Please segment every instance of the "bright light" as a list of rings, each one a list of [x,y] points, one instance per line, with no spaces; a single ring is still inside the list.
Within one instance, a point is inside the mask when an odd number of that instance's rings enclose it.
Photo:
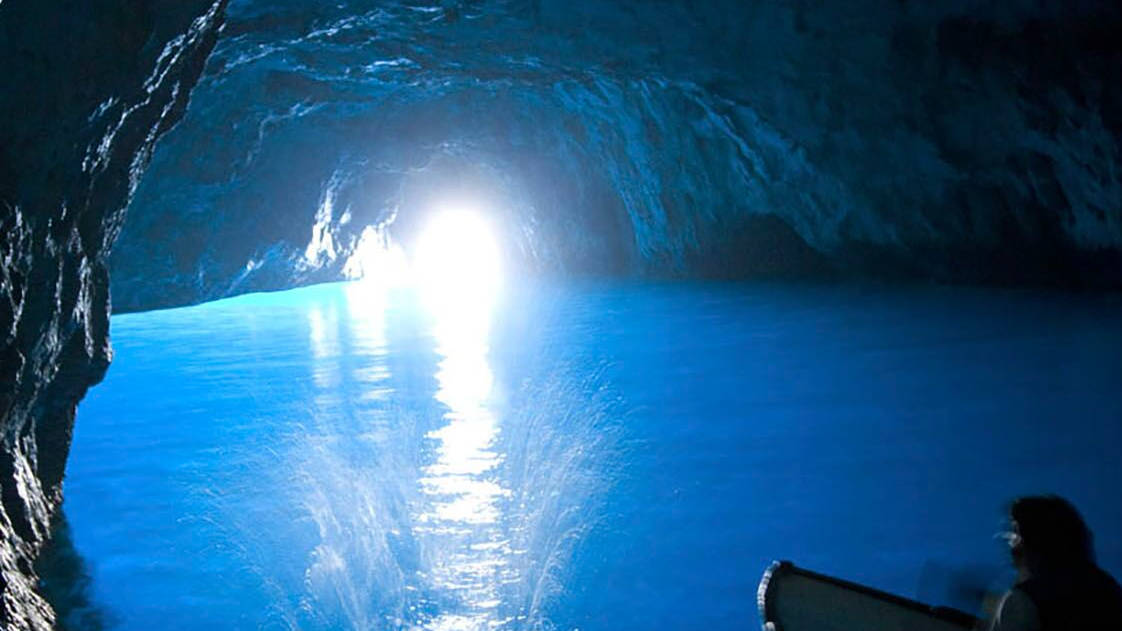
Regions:
[[[412,254],[413,278],[427,301],[439,307],[465,307],[473,305],[489,305],[497,293],[501,278],[500,252],[490,227],[480,215],[467,209],[446,209],[431,217],[419,237]]]
[[[427,575],[433,586],[452,595],[458,610],[438,616],[424,627],[440,631],[494,629],[507,626],[496,610],[502,602],[502,587],[520,577],[505,544],[504,499],[511,495],[496,471],[504,459],[498,441],[499,423],[492,409],[493,375],[488,361],[490,316],[501,280],[500,253],[492,233],[482,216],[465,209],[449,209],[432,216],[412,250],[413,281],[432,314],[434,348],[443,358],[438,365],[436,399],[447,407],[444,426],[425,435],[436,444],[437,460],[424,467],[420,483],[424,500],[415,532],[422,537],[432,566]]]

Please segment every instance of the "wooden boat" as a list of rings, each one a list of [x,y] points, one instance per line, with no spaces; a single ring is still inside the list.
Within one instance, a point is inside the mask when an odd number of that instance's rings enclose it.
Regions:
[[[947,607],[936,607],[861,585],[800,568],[787,561],[772,563],[759,584],[758,604],[765,631],[960,631],[980,628],[980,621],[970,614]]]

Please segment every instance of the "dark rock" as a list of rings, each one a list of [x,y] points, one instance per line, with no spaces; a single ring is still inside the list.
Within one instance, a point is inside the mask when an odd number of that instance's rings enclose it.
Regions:
[[[61,487],[77,401],[103,376],[111,357],[108,335],[109,299],[108,250],[119,231],[124,212],[157,141],[182,115],[188,96],[218,35],[226,0],[165,1],[139,5],[125,0],[49,3],[7,0],[0,3],[0,165],[0,497],[0,629],[51,629],[56,616],[37,591],[33,562],[50,534],[51,522],[61,501]]]

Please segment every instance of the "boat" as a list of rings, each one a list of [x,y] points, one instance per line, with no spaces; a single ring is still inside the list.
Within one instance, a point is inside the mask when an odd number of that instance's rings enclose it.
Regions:
[[[981,628],[980,620],[971,614],[953,608],[929,605],[893,594],[798,567],[789,561],[779,561],[772,564],[763,575],[758,590],[758,603],[764,631],[961,631]]]

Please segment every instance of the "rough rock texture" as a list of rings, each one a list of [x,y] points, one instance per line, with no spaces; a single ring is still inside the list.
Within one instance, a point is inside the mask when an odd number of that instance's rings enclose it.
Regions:
[[[141,3],[119,0],[44,3],[33,0],[4,0],[0,5],[0,207],[0,615],[0,629],[51,629],[55,614],[37,593],[33,562],[48,536],[51,520],[61,500],[61,486],[77,401],[102,377],[109,359],[107,251],[118,233],[125,208],[159,138],[181,117],[189,94],[217,37],[226,0],[169,0]]]
[[[835,271],[989,283],[1029,283],[1118,287],[1122,282],[1122,154],[1122,17],[1116,3],[958,0],[767,1],[494,0],[289,2],[235,0],[229,23],[183,124],[162,144],[142,185],[113,261],[115,302],[124,310],[180,304],[256,289],[275,288],[338,277],[364,235],[403,239],[440,198],[468,196],[500,216],[509,257],[531,269],[583,272],[737,276]]]

